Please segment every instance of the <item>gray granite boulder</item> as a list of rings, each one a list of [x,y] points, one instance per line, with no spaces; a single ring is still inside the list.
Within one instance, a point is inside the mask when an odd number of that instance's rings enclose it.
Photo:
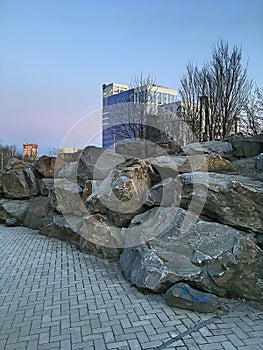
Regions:
[[[33,171],[31,168],[24,168],[20,170],[5,170],[2,174],[0,178],[1,186],[5,197],[12,199],[21,199],[28,198],[32,196],[36,196],[39,192],[38,184]]]
[[[22,223],[29,207],[30,201],[28,200],[18,200],[4,199],[0,199],[0,220],[2,221],[6,221],[7,219],[14,218],[16,219],[18,223]]]
[[[102,180],[106,178],[115,166],[119,164],[124,161],[124,157],[118,154],[114,151],[110,149],[106,149],[93,146],[87,146],[82,152],[78,160],[77,175],[80,185],[85,184],[87,180]]]
[[[263,154],[253,157],[243,158],[236,160],[232,161],[232,167],[225,173],[240,175],[248,177],[255,180],[263,181]]]
[[[33,229],[39,229],[46,225],[48,225],[52,220],[52,218],[54,214],[54,208],[55,210],[54,204],[51,198],[50,197],[38,196],[40,197],[36,197],[31,200],[27,211],[24,220],[24,225],[29,227]]]
[[[77,174],[78,162],[71,162],[66,164],[60,169],[59,169],[56,175],[57,178],[65,178],[68,180],[73,181],[77,181]]]
[[[124,276],[131,284],[141,288],[149,289],[155,292],[166,292],[174,283],[185,282],[198,289],[213,293],[219,296],[231,296],[263,301],[263,291],[262,287],[263,279],[262,265],[263,261],[263,252],[249,235],[243,236],[236,230],[228,226],[216,223],[199,220],[194,216],[180,208],[154,208],[134,218],[126,232],[124,238],[126,247],[120,257],[120,263]]]
[[[197,172],[193,173],[180,175],[183,187],[182,203],[181,204],[184,208],[188,208],[191,204],[191,210],[206,216],[213,220],[242,229],[250,229],[259,233],[263,233],[263,183],[243,176],[223,174]]]
[[[47,224],[41,227],[39,233],[48,237],[59,239],[68,242],[77,246],[79,245],[79,241],[80,237],[79,233],[82,225],[82,218],[75,216],[66,215],[66,218],[60,215],[53,215]]]
[[[29,168],[34,169],[34,166],[31,164],[27,162],[25,162],[19,159],[15,158],[10,158],[4,169],[5,170],[21,170]]]
[[[38,186],[40,195],[47,196],[49,195],[54,196],[55,189],[54,188],[54,178],[41,178],[43,179],[38,179]]]
[[[102,258],[114,259],[118,259],[122,251],[123,245],[121,234],[121,229],[112,224],[106,217],[100,214],[95,214],[93,215],[88,215],[84,216],[83,221],[83,225],[81,229],[80,236],[81,234],[80,247],[81,251],[98,256]]]
[[[80,186],[75,182],[73,182],[64,178],[62,179],[56,178],[54,184],[56,199],[56,209],[59,213],[66,214],[70,214],[78,213],[82,211],[86,212],[85,206],[83,203],[81,198],[82,194],[82,190]]]
[[[151,173],[150,175],[151,170],[144,160],[133,159],[119,164],[91,195],[86,199],[86,206],[90,214],[100,213],[106,215],[110,221],[112,221],[117,227],[127,226],[134,215],[142,211],[146,210],[143,206],[143,200],[145,192],[152,186]]]
[[[233,148],[230,142],[226,141],[206,141],[208,142],[203,142],[191,143],[184,146],[182,148],[186,155],[210,154],[214,154],[215,153],[220,155],[224,157],[233,153]]]
[[[220,172],[229,170],[231,167],[231,162],[223,158],[218,154],[211,154],[209,155],[205,154],[202,155],[188,156],[163,156],[152,158],[145,159],[147,160],[145,161],[155,168],[160,174],[163,179],[170,177],[176,177],[180,173],[199,171]]]
[[[243,158],[256,156],[263,152],[263,134],[258,134],[260,135],[255,135],[251,137],[235,136],[230,139],[233,149],[233,156],[237,157],[238,158]]]
[[[149,207],[153,207],[160,206],[167,207],[171,206],[175,204],[178,206],[180,204],[181,198],[182,184],[179,178],[168,178],[158,183],[146,191],[144,195],[143,203]]]
[[[54,177],[56,164],[57,158],[55,157],[51,157],[44,155],[38,159],[36,163],[36,167],[41,174],[45,177],[47,178],[51,178]]]

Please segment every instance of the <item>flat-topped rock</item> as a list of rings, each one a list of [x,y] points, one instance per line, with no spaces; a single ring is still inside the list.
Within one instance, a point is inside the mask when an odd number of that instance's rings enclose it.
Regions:
[[[82,152],[78,161],[77,175],[81,183],[85,184],[87,180],[102,180],[106,178],[110,173],[114,167],[124,161],[124,157],[114,151],[110,149],[101,148],[93,146],[87,146]]]
[[[234,175],[211,173],[196,172],[194,173],[179,175],[183,186],[182,205],[187,209],[191,203],[191,210],[198,213],[201,213],[213,220],[236,227],[243,229],[250,229],[259,233],[263,233],[263,183],[240,175]],[[200,211],[200,205],[203,206]]]
[[[223,157],[233,152],[233,148],[230,142],[226,141],[208,141],[206,142],[200,142],[188,144],[182,147],[182,148],[186,155],[210,154],[215,154],[213,153],[219,154]]]
[[[145,161],[155,168],[160,174],[163,179],[170,177],[176,177],[180,173],[192,172],[197,171],[202,171],[217,172],[229,170],[232,167],[231,162],[223,158],[218,154],[212,154],[208,155],[204,154],[203,155],[187,156],[161,156],[153,158],[147,158]]]

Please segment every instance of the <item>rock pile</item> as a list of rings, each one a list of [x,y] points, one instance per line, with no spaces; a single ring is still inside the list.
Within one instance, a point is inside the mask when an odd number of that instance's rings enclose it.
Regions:
[[[222,297],[244,298],[263,302],[263,211],[262,156],[263,134],[252,138],[234,137],[224,141],[213,141],[181,147],[175,144],[152,144],[148,141],[126,142],[117,145],[116,151],[89,146],[82,151],[78,160],[71,163],[59,160],[54,165],[54,158],[43,157],[35,167],[19,160],[11,159],[0,177],[0,220],[8,225],[26,225],[48,236],[63,239],[79,246],[82,251],[110,259],[119,259],[125,278],[138,288],[166,294],[167,303],[172,306],[183,307],[206,312],[213,311],[222,304]]]

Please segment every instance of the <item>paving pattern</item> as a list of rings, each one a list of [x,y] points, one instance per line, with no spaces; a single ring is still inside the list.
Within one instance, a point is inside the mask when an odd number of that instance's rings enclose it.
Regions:
[[[101,350],[120,349],[125,350],[158,349],[163,350],[170,349],[185,350],[190,349],[213,350],[259,350],[263,349],[263,307],[230,300],[226,302],[226,308],[235,308],[217,318],[215,314],[202,314],[168,307],[160,294],[142,294],[124,280],[118,264],[81,253],[77,248],[67,243],[39,235],[37,232],[23,227],[9,228],[0,224],[0,350],[24,349],[28,350],[45,349],[70,349]]]

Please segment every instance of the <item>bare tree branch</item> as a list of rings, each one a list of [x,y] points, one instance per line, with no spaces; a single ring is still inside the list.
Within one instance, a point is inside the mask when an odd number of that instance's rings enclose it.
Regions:
[[[249,136],[251,135],[255,135],[259,134],[263,132],[263,89],[256,86],[255,87],[247,103],[244,107],[242,116],[241,121],[241,129],[244,134]]]

